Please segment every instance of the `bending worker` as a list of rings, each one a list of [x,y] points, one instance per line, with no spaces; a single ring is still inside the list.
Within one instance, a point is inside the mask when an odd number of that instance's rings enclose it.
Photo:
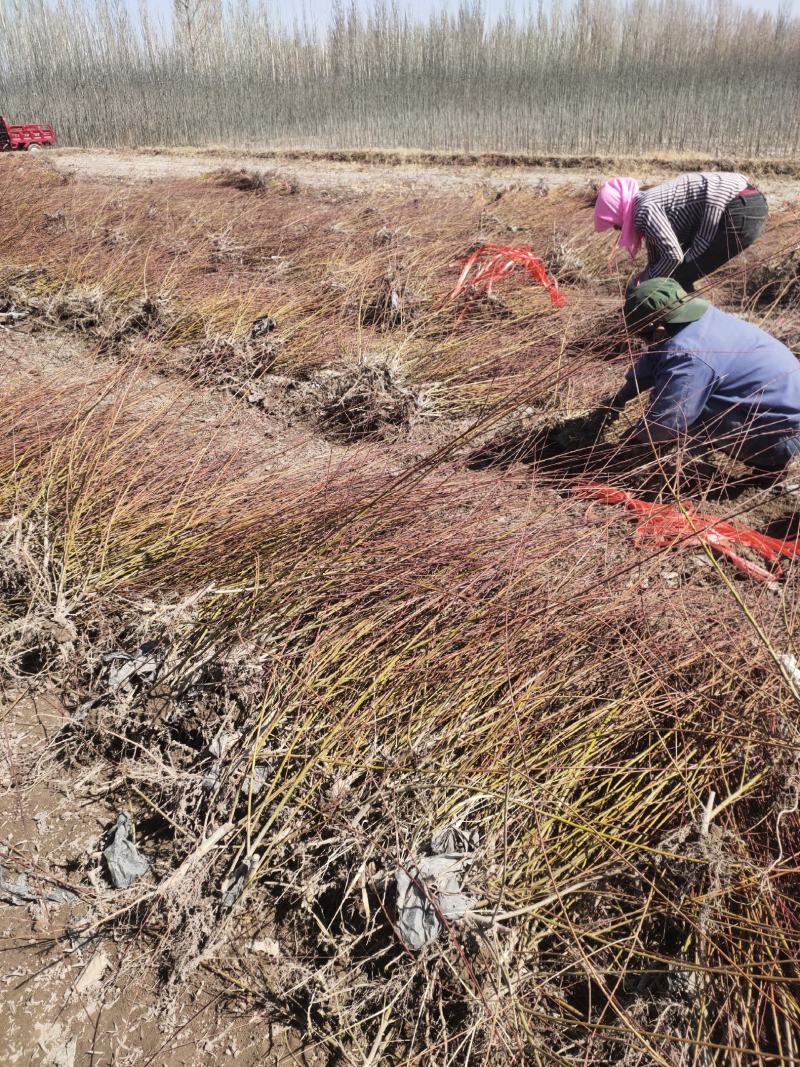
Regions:
[[[628,329],[642,333],[651,345],[628,373],[624,385],[607,404],[606,420],[617,417],[626,402],[640,393],[651,389],[649,405],[630,438],[631,443],[687,443],[722,449],[750,467],[764,472],[784,472],[791,463],[793,475],[799,465],[791,462],[800,455],[800,363],[786,346],[759,328],[687,294],[674,278],[656,278],[644,282],[627,296],[624,311]]]
[[[688,173],[642,192],[633,178],[611,178],[601,189],[595,205],[594,219],[595,231],[602,232],[612,228],[619,231],[618,244],[628,251],[633,261],[643,241],[646,245],[649,265],[633,279],[629,288],[651,278],[673,276],[687,292],[692,292],[698,279],[716,270],[754,242],[765,227],[768,211],[765,196],[739,173]]]

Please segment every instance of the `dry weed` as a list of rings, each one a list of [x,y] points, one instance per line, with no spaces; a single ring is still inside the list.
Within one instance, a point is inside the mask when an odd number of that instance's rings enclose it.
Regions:
[[[746,277],[746,290],[753,297],[757,305],[775,305],[780,307],[795,308],[800,307],[800,252],[794,251],[783,257],[758,264],[749,271]]]
[[[409,288],[403,268],[390,269],[372,288],[372,292],[362,302],[360,308],[360,318],[363,325],[376,326],[381,329],[390,329],[409,325],[419,312],[422,301],[420,297]]]
[[[548,273],[556,279],[560,284],[584,284],[591,280],[591,276],[587,272],[586,265],[569,240],[562,237],[554,241],[553,246],[545,253],[544,262]]]
[[[269,170],[259,171],[244,169],[234,170],[222,168],[214,172],[212,176],[213,180],[221,185],[231,187],[241,191],[253,192],[258,195],[263,195],[268,192],[276,192],[281,195],[296,195],[299,191],[299,184],[294,180],[281,176],[278,172]]]
[[[307,380],[294,383],[290,388],[289,395],[298,412],[317,421],[323,431],[333,437],[349,440],[379,436],[391,431],[407,431],[421,419],[431,417],[434,412],[430,391],[409,383],[397,356],[371,356],[363,358],[353,366],[339,369],[331,368],[317,372]]]

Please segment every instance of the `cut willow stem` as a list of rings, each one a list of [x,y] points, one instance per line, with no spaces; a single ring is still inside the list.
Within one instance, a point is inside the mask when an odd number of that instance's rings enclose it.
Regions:
[[[489,915],[485,915],[478,912],[466,912],[467,917],[477,922],[481,925],[490,926],[496,921],[503,921],[532,913],[559,901],[565,895],[579,891],[608,877],[616,872],[610,871],[602,874],[568,886],[558,892],[525,906],[505,912]]]
[[[714,804],[716,797],[715,791],[711,790],[708,795],[700,825],[699,833],[701,837],[707,837],[714,812]]]

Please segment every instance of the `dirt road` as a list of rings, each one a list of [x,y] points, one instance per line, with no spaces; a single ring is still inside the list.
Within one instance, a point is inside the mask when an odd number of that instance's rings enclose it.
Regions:
[[[162,153],[66,150],[56,150],[47,156],[64,172],[123,181],[153,181],[166,178],[196,177],[219,168],[244,168],[261,173],[276,171],[304,185],[332,191],[362,192],[436,187],[439,191],[460,191],[487,184],[500,188],[511,183],[523,185],[585,183],[590,176],[588,172],[563,171],[532,168],[478,168],[474,167],[410,165],[392,166],[381,164],[301,161],[285,159],[265,159],[243,153],[170,151]]]
[[[335,192],[363,193],[402,189],[408,191],[435,189],[440,192],[462,192],[477,188],[585,186],[609,177],[599,168],[554,168],[523,166],[487,167],[473,165],[389,164],[377,162],[342,162],[309,159],[265,158],[257,152],[220,149],[179,149],[119,151],[108,150],[57,149],[47,156],[63,172],[126,182],[200,176],[219,168],[244,168],[258,172],[276,172],[303,185]],[[795,177],[764,177],[758,184],[767,195],[792,200],[800,198],[800,183]],[[653,183],[674,176],[675,167],[655,167],[650,164],[635,173],[642,184]]]

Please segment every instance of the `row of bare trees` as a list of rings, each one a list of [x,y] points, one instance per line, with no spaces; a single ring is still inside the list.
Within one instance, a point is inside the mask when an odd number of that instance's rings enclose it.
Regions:
[[[465,0],[455,12],[443,8],[423,21],[382,0],[369,9],[336,5],[328,25],[321,28],[306,19],[279,19],[265,0],[173,0],[173,18],[165,24],[155,22],[145,0],[133,12],[123,0],[0,0],[0,108],[19,120],[50,119],[64,142],[99,145],[241,143],[322,147],[407,147],[576,153],[611,152],[701,152],[737,155],[793,155],[800,145],[800,21],[787,11],[761,13],[725,0],[696,4],[688,0],[555,0],[524,15],[487,18],[479,0]]]

